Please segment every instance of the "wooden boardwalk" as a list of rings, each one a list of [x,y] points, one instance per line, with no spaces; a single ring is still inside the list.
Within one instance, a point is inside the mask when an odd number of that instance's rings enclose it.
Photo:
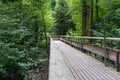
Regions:
[[[109,67],[105,67],[104,64],[97,60],[87,55],[86,54],[79,51],[64,43],[65,42],[57,41],[51,41],[51,44],[50,61],[49,76],[49,80],[120,80],[120,73],[113,69],[114,68]]]
[[[50,65],[49,70],[49,80],[74,80],[74,78],[72,74],[66,64],[61,54],[61,52],[58,48],[54,42],[55,41],[51,41],[50,46],[50,62],[49,67]]]

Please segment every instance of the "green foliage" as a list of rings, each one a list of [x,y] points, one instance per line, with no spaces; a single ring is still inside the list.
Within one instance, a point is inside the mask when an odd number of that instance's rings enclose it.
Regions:
[[[72,20],[71,19],[71,14],[68,12],[69,8],[66,0],[56,0],[56,4],[55,9],[53,15],[53,16],[55,19],[55,24],[54,29],[56,33],[56,34],[61,35],[65,35],[70,28],[75,29],[74,26],[74,24]]]
[[[56,0],[51,0],[51,7],[53,11],[56,5]]]
[[[76,30],[74,31],[75,35],[80,36],[82,35],[82,26],[81,28],[82,24],[82,15],[81,10],[82,12],[81,3],[80,5],[81,1],[79,0],[69,0],[68,2],[70,10],[69,8],[69,12],[71,12],[72,18],[72,20],[75,25]],[[69,33],[69,32],[68,31],[68,33]]]
[[[98,3],[96,3],[96,0],[94,0],[93,15],[93,21],[92,25],[93,25],[91,30],[92,32],[92,36],[101,37],[105,36],[104,35],[104,26],[106,26],[106,36],[109,37],[120,37],[120,26],[119,28],[120,24],[119,25],[120,21],[120,1],[118,0],[98,0]],[[82,32],[82,9],[83,5],[81,4],[82,2],[82,0],[68,0],[67,3],[68,1],[69,8],[68,12],[71,13],[73,23],[75,24],[76,30],[74,30],[70,28],[69,29],[67,32],[67,35],[72,35],[72,36],[74,35],[81,36]],[[87,24],[86,22],[87,26],[86,33],[88,33],[89,17],[90,8],[90,4],[91,4],[89,0],[85,0],[87,3],[86,7],[87,11]],[[114,42],[111,44],[111,42],[109,41],[107,41],[107,47],[111,47],[111,45],[112,45],[112,48],[119,48],[119,46],[120,42]],[[96,12],[97,11],[96,9],[97,7],[95,6],[98,6],[98,17]],[[99,45],[100,45],[100,41],[96,41],[96,44]],[[104,21],[105,18],[105,23]]]
[[[44,66],[48,64],[48,55],[45,50],[45,46],[44,31],[42,19],[42,12],[40,7],[42,7],[44,8],[43,13],[44,11],[44,24],[47,28],[47,33],[51,32],[51,29],[53,25],[53,19],[51,16],[51,11],[49,6],[49,0],[43,1],[45,2],[40,5],[40,3],[36,0],[23,0],[22,5],[22,22],[20,19],[19,5],[19,1],[15,1],[4,4],[0,3],[0,44],[0,80],[31,80],[30,76],[28,75],[33,74],[29,72],[32,70],[39,69],[40,71],[44,70]],[[41,44],[42,42],[42,46],[40,46]]]
[[[99,14],[100,17],[100,21],[96,23],[94,28],[92,28],[98,32],[103,34],[103,22],[104,24],[103,20],[105,17],[106,20],[105,25],[106,23],[107,32],[106,30],[107,34],[107,37],[120,37],[119,34],[119,25],[120,27],[119,23],[120,15],[119,17],[119,12],[120,2],[116,0],[106,0],[104,1],[100,0],[99,4],[100,10],[99,8],[100,11],[99,12],[100,16]],[[94,36],[104,36],[102,35],[96,35],[96,33],[94,33]]]

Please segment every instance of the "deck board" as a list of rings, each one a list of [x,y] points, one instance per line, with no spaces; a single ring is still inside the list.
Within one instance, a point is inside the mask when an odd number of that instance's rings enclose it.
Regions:
[[[50,54],[51,52],[50,57],[50,62],[49,67],[50,65],[49,70],[49,80],[76,80],[73,78],[73,74],[72,76],[71,72],[67,66],[61,54],[61,53],[57,48],[53,41],[51,41],[51,43],[50,50],[51,48]]]
[[[55,49],[56,53],[55,51],[53,56],[58,58],[55,60],[56,64],[58,62],[56,61],[60,56],[62,61],[63,58],[64,67],[65,65],[67,70],[66,73],[68,73],[67,75],[71,77],[71,79],[71,80],[116,80],[120,80],[120,74],[113,69],[114,68],[109,67],[105,67],[103,63],[97,60],[96,59],[89,56],[84,53],[83,53],[78,50],[77,50],[63,42],[59,41],[52,41],[52,45],[51,46],[53,50],[51,51],[54,51]],[[70,79],[69,79],[65,78],[67,79],[48,79],[51,80],[70,80]],[[61,66],[61,64],[57,65],[55,66]],[[51,77],[51,73],[49,73],[50,75]],[[53,52],[50,53],[53,54]],[[51,59],[53,58],[52,56]],[[52,66],[51,64],[50,67]],[[70,75],[72,74],[73,76]],[[53,74],[55,74],[54,72]]]

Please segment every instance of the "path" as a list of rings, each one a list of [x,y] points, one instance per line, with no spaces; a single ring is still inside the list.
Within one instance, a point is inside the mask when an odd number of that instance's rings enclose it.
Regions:
[[[50,61],[50,71],[49,80],[120,80],[120,77],[119,73],[114,70],[113,69],[109,67],[105,67],[104,64],[97,60],[91,57],[84,53],[80,52],[80,51],[75,49],[63,42],[59,41],[51,41],[51,50],[50,54],[51,52]]]

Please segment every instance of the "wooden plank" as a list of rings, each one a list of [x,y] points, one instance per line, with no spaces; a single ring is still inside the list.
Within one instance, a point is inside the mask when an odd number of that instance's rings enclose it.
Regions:
[[[70,70],[76,78],[75,80],[120,80],[120,74],[116,72],[114,72],[116,71],[112,69],[114,68],[109,67],[105,67],[104,64],[93,58],[83,53],[82,53],[79,51],[64,43],[60,41],[55,41],[56,46],[58,47],[57,50],[60,51],[61,51],[61,55],[63,55],[63,58],[68,66],[68,68],[69,66],[71,70]]]
[[[49,67],[50,65],[49,70],[49,80],[75,80],[71,72],[67,66],[64,60],[63,59],[63,58],[60,51],[58,51],[56,46],[52,40],[51,38],[50,49],[50,60]]]

